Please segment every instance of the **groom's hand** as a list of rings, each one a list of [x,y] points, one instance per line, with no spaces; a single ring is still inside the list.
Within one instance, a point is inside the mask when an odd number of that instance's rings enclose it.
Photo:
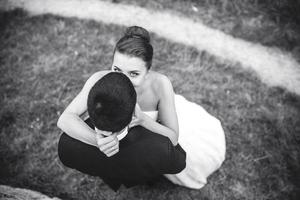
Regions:
[[[109,136],[105,137],[104,138],[102,134],[96,133],[96,136],[98,147],[106,156],[110,157],[119,152],[119,141],[117,137],[117,134],[115,133]]]

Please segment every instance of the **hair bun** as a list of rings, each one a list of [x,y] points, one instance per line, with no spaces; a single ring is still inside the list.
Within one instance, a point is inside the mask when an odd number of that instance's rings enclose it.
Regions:
[[[137,26],[130,26],[132,27],[128,27],[125,32],[124,36],[140,38],[145,40],[146,42],[150,43],[150,36],[149,32],[145,29],[141,27]]]

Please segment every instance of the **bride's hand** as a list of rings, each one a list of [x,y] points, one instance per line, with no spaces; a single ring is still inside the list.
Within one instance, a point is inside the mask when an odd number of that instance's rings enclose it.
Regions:
[[[138,104],[136,104],[134,114],[132,118],[132,120],[128,126],[130,128],[136,126],[142,125],[144,121],[144,114],[141,110]]]
[[[100,134],[98,129],[96,133],[96,138],[98,147],[102,153],[103,152],[106,156],[110,157],[114,155],[119,152],[119,141],[116,133],[111,134],[105,138],[104,135],[109,135],[107,134]],[[100,132],[102,132],[101,130]]]

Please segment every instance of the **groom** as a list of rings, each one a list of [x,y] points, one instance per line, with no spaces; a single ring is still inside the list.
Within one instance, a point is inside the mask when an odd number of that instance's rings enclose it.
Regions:
[[[136,126],[129,129],[124,138],[119,137],[119,152],[110,157],[108,157],[96,147],[87,144],[73,138],[64,133],[60,137],[58,147],[58,154],[60,159],[65,166],[76,169],[87,174],[100,177],[106,183],[115,191],[123,184],[128,187],[146,183],[154,179],[163,174],[171,174],[178,173],[185,168],[185,161],[186,155],[184,150],[178,145],[174,147],[170,140],[166,137],[152,132],[141,126]],[[136,95],[133,86],[128,78],[124,75],[120,73],[109,73],[99,80],[92,88],[88,97],[88,112],[90,118],[85,121],[92,129],[96,129],[114,132],[118,132],[124,129],[130,123],[136,102]]]

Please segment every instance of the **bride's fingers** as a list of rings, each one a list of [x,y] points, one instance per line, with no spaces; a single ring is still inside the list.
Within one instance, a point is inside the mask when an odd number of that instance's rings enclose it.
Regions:
[[[140,115],[141,110],[138,104],[136,104],[134,112],[134,115],[137,119]]]
[[[130,123],[128,126],[128,128],[131,128],[135,126],[135,124],[134,123]]]
[[[104,152],[113,147],[118,146],[119,142],[117,138],[115,139],[114,139],[108,143],[104,144],[105,145],[100,145],[99,148],[102,152]]]
[[[117,149],[113,151],[108,154],[105,154],[109,157],[110,157],[114,155],[119,152],[119,149]]]
[[[111,148],[106,150],[104,153],[107,155],[113,154],[112,153],[117,151],[118,152],[119,151],[119,147],[117,146],[115,146]]]
[[[137,103],[135,107],[135,112],[140,112],[141,110],[139,105]]]
[[[96,134],[96,137],[98,146],[101,146],[106,144],[109,143],[114,140],[114,136],[113,135],[106,137],[103,136],[99,134]]]
[[[134,118],[129,125],[129,129],[130,128],[138,125],[139,119],[138,118]]]

